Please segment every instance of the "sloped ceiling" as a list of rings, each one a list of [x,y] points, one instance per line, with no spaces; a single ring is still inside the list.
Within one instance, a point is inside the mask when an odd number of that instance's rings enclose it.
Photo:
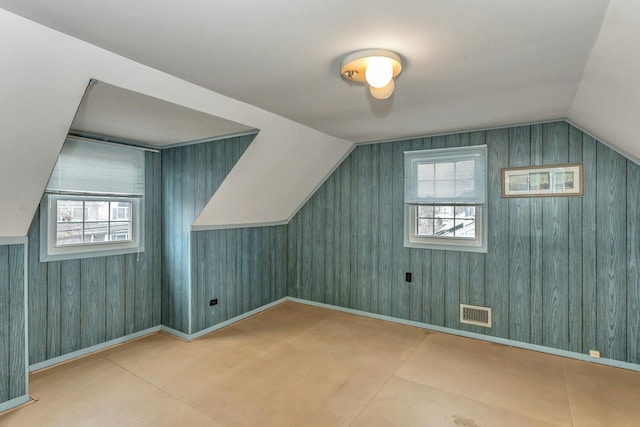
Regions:
[[[640,1],[626,0],[612,0],[610,4],[599,35],[588,61],[574,102],[568,115],[570,121],[603,139],[606,143],[640,164],[640,138],[638,138],[640,113]]]
[[[145,145],[163,147],[183,143],[246,133],[253,130],[251,127],[171,103],[95,80],[93,80],[87,88],[71,126],[70,130],[76,134],[95,136],[112,140],[118,140]]]
[[[511,2],[488,0],[480,4],[449,0],[382,2],[305,1],[301,2],[241,0],[220,6],[215,2],[127,1],[95,2],[64,0],[59,2],[0,0],[0,6],[74,37],[68,37],[1,10],[2,55],[12,59],[1,71],[3,141],[0,147],[0,197],[16,220],[0,229],[0,235],[24,234],[89,77],[259,129],[260,133],[197,220],[198,227],[286,222],[356,142],[373,141],[569,117],[573,122],[630,156],[640,158],[640,150],[633,138],[633,119],[638,113],[638,86],[630,76],[637,75],[638,5],[632,0],[560,0],[556,2]],[[350,85],[338,76],[339,59],[353,50],[373,47],[396,49],[405,59],[405,68],[398,79],[394,96],[386,101],[373,101],[362,86]],[[19,188],[4,183],[14,174],[25,181]],[[30,218],[19,221],[20,211]]]

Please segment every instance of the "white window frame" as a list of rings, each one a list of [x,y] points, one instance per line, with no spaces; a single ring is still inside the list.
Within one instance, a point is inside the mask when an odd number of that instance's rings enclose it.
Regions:
[[[44,196],[40,209],[40,260],[44,262],[126,254],[131,253],[144,252],[143,200],[141,198],[98,195],[86,195],[50,194]],[[125,241],[112,241],[88,242],[70,245],[57,245],[57,200],[102,201],[117,202],[121,201],[132,202],[132,239]]]
[[[486,209],[486,195],[487,191],[486,180],[480,188],[483,194],[483,202],[470,203],[464,200],[458,201],[449,197],[445,200],[426,200],[417,202],[413,200],[407,202],[407,198],[415,198],[415,192],[411,196],[407,196],[410,187],[414,185],[411,181],[416,174],[406,169],[411,167],[412,162],[407,160],[407,155],[418,161],[432,162],[432,158],[450,154],[455,155],[461,152],[476,149],[484,152],[484,159],[486,163],[486,146],[472,146],[468,147],[462,147],[405,152],[405,168],[404,247],[416,248],[487,253],[487,235],[488,225]],[[470,205],[475,206],[475,226],[476,234],[475,238],[449,236],[422,236],[417,234],[418,210],[419,205],[451,206]],[[485,162],[485,174],[487,169]]]

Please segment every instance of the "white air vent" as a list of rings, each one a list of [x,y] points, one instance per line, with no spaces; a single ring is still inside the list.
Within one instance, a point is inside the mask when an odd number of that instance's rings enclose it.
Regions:
[[[460,304],[460,322],[462,323],[469,324],[491,328],[492,323],[491,308],[468,305],[464,304]]]

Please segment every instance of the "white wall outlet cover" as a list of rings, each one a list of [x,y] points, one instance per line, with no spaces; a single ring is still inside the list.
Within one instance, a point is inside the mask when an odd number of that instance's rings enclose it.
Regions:
[[[600,351],[596,350],[589,350],[589,355],[592,357],[596,358],[600,358]]]

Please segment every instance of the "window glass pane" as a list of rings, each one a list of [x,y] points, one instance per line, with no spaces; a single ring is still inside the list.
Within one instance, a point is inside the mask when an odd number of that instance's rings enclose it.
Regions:
[[[419,164],[417,167],[417,176],[419,181],[428,180],[433,180],[434,178],[434,165],[431,163],[427,163],[423,164]]]
[[[61,223],[57,223],[56,238],[56,245],[69,245],[82,243],[83,227],[83,223],[67,223],[63,222]]]
[[[455,236],[463,238],[476,238],[475,229],[475,225],[476,223],[474,218],[460,219],[456,218],[457,226],[455,230]]]
[[[438,218],[453,218],[454,215],[453,206],[436,206],[434,207],[435,217]]]
[[[83,219],[83,201],[73,200],[58,200],[56,204],[57,206],[57,222],[81,222]]]
[[[469,179],[473,179],[475,170],[474,171],[475,166],[473,160],[467,160],[463,161],[456,162],[456,179],[461,180]]]
[[[433,218],[434,214],[434,207],[432,206],[419,206],[417,207],[418,211],[418,217],[422,217],[422,218],[426,217]]]
[[[422,236],[429,236],[433,235],[433,219],[429,218],[419,218],[417,224],[417,235]]]
[[[419,197],[424,198],[433,198],[435,195],[435,182],[433,181],[419,181],[418,184],[418,193]]]
[[[474,180],[460,180],[456,182],[456,186],[455,197],[461,197],[468,196],[473,194],[475,186]]]
[[[436,178],[438,181],[443,180],[455,180],[455,167],[456,163],[450,162],[445,162],[443,163],[439,163],[435,164],[435,168]]]
[[[435,197],[450,198],[455,195],[455,181],[451,180],[446,181],[437,181],[435,188]]]
[[[109,201],[85,201],[85,221],[89,222],[98,221],[109,221]]]
[[[107,239],[109,228],[109,222],[86,222],[85,225],[84,237],[83,242],[86,243],[99,242],[103,242],[109,240]]]
[[[449,206],[438,205],[434,206],[416,206],[416,230],[415,232],[417,236],[453,237],[474,239],[476,237],[475,228],[475,206]]]
[[[436,219],[434,223],[434,235],[444,237],[454,237],[454,219]]]
[[[131,202],[111,202],[111,220],[114,221],[122,220],[131,221]]]
[[[112,241],[131,240],[131,222],[112,222],[110,232],[110,240]]]

